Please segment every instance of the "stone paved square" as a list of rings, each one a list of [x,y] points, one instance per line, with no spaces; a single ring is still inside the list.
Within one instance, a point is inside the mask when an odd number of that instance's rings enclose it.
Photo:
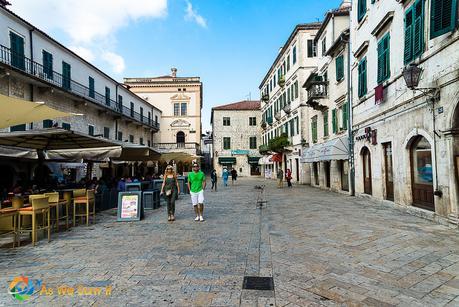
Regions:
[[[217,193],[206,190],[205,222],[195,222],[189,198],[182,195],[177,203],[177,221],[168,223],[164,206],[154,211],[147,211],[145,219],[139,222],[116,222],[116,212],[111,210],[98,214],[96,225],[75,227],[68,231],[52,235],[52,241],[40,240],[35,248],[29,245],[13,249],[0,248],[0,306],[25,305],[8,295],[8,286],[14,277],[23,275],[33,279],[41,279],[48,289],[55,289],[53,295],[35,294],[26,303],[42,306],[307,306],[459,306],[459,237],[457,231],[376,203],[367,199],[351,197],[305,186],[295,186],[291,189],[276,189],[274,181],[241,178],[236,185],[225,188],[220,185]],[[244,276],[273,276],[275,291],[242,290],[242,283]],[[61,286],[95,288],[104,290],[98,295],[58,294],[57,289]],[[256,209],[256,201],[259,191],[253,187],[265,184],[266,209]],[[104,292],[111,288],[109,295]]]

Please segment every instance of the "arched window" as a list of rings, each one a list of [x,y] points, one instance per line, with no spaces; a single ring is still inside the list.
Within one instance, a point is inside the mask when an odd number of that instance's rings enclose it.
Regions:
[[[185,145],[185,133],[183,131],[179,131],[176,135],[176,142],[178,147],[184,147]]]

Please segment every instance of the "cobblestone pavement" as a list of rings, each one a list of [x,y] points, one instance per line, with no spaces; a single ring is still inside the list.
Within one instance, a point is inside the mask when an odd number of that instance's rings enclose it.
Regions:
[[[0,249],[0,305],[9,306],[18,303],[7,292],[8,286],[15,276],[23,275],[33,279],[41,279],[50,293],[35,294],[27,302],[45,306],[93,305],[98,306],[161,306],[165,305],[186,306],[305,306],[310,305],[399,306],[459,306],[459,232],[372,202],[366,199],[355,198],[304,186],[296,186],[292,189],[277,189],[274,182],[257,179],[241,179],[236,186],[220,187],[218,193],[206,191],[205,223],[195,222],[188,196],[182,196],[177,203],[177,222],[167,222],[165,208],[147,212],[145,219],[139,222],[117,222],[114,210],[99,214],[97,223],[91,227],[80,226],[64,233],[54,234],[51,243],[41,240],[35,248],[29,245],[14,249]],[[274,277],[275,291],[241,290],[244,275]],[[98,295],[60,295],[56,293],[59,286],[79,287],[98,287],[103,291]],[[261,210],[256,208],[258,191],[253,186],[266,183],[267,207]],[[111,295],[105,295],[106,289],[111,289]]]

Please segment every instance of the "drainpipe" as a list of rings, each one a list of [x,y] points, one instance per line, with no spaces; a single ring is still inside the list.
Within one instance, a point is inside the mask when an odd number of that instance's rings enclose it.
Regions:
[[[433,150],[435,162],[434,166],[435,170],[435,189],[433,194],[441,198],[443,194],[441,190],[439,188],[438,180],[437,151],[437,146],[436,136],[440,137],[441,136],[437,134],[436,129],[435,107],[435,103],[438,98],[440,94],[440,88],[439,88],[435,90],[433,99],[432,97],[431,99],[432,103],[432,111],[433,131],[433,143],[434,147]]]
[[[119,106],[118,95],[118,88],[119,84],[117,83],[116,82],[115,95],[115,100],[117,104],[117,106]],[[116,118],[115,123],[115,140],[117,140],[118,134],[118,121]],[[122,112],[122,110],[119,111]]]
[[[347,55],[348,60],[347,65],[347,104],[346,104],[348,119],[348,130],[349,152],[349,191],[351,196],[355,196],[355,167],[354,154],[353,119],[353,113],[352,100],[353,94],[352,85],[351,62],[351,50],[352,46],[351,41],[351,32],[352,24],[350,16],[349,18],[349,37],[347,41],[347,46],[348,50]],[[351,11],[352,13],[352,6]]]
[[[30,57],[32,62],[31,64],[33,69],[34,54],[33,51],[33,37],[32,32],[34,31],[33,27],[32,29],[29,29],[29,33],[30,49]],[[31,101],[34,101],[34,87],[32,83],[30,83],[30,89],[31,97]],[[32,71],[33,74],[35,74],[35,71]]]

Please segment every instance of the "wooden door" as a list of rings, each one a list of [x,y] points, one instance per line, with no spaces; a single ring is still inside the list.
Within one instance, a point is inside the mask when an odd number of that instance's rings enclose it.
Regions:
[[[330,188],[330,163],[331,162],[328,161],[324,162],[325,176],[325,183],[326,187]]]
[[[394,201],[394,193],[393,172],[393,166],[392,151],[392,147],[391,143],[387,143],[383,144],[384,149],[385,171],[386,196],[386,199],[393,201]]]
[[[363,167],[364,187],[364,193],[367,194],[371,195],[372,193],[372,185],[371,164],[371,156],[369,151],[368,148],[364,147],[362,151]]]
[[[411,149],[411,166],[412,188],[413,205],[428,210],[435,211],[433,191],[433,173],[431,151],[430,143],[423,137],[419,136],[413,143]]]

